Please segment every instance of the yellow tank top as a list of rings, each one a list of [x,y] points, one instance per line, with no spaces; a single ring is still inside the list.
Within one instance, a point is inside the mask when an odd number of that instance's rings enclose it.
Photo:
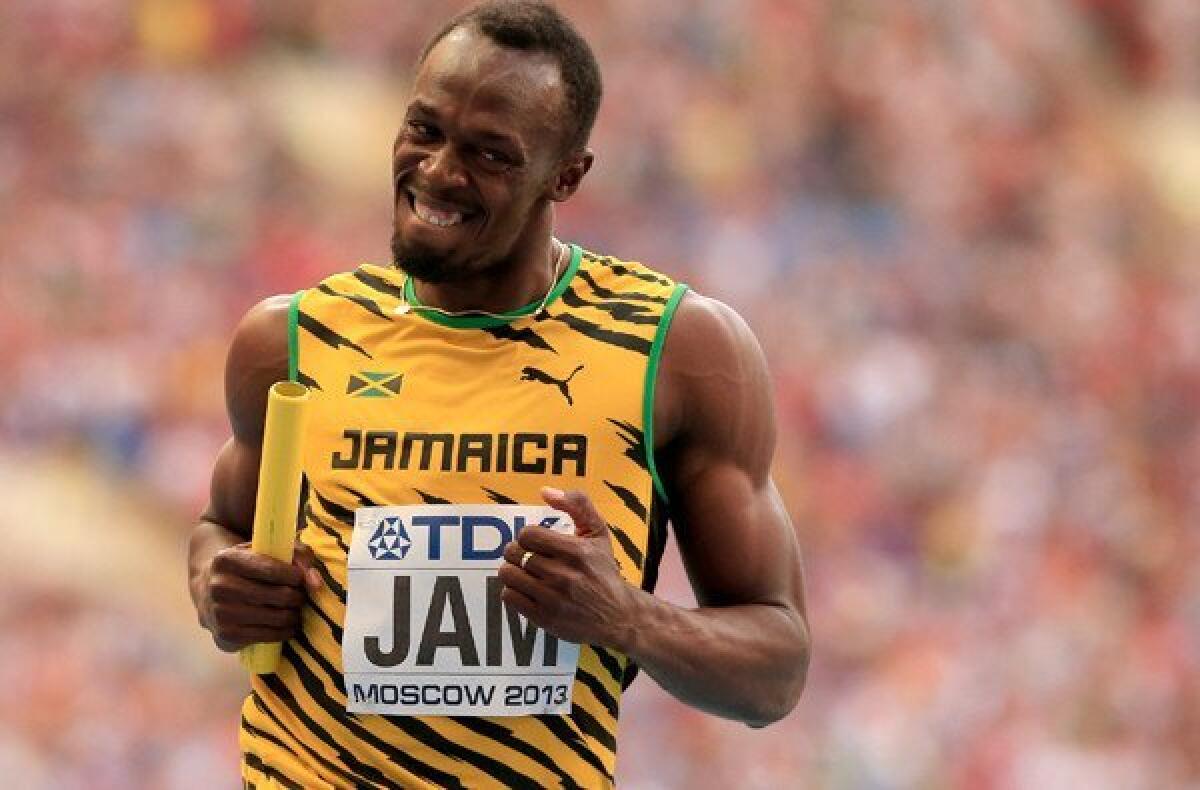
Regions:
[[[300,539],[313,548],[325,583],[304,611],[301,633],[286,644],[277,674],[255,678],[243,709],[240,735],[245,783],[257,787],[605,787],[613,784],[619,700],[635,669],[616,651],[583,644],[573,680],[571,713],[493,717],[348,714],[342,650],[348,583],[347,559],[357,509],[377,505],[541,505],[540,486],[585,490],[611,527],[613,551],[628,582],[652,590],[665,538],[665,498],[654,468],[652,424],[655,374],[667,328],[685,287],[639,264],[592,254],[572,245],[571,261],[540,312],[535,303],[499,318],[446,316],[404,306],[419,304],[403,272],[370,264],[331,277],[294,298],[289,326],[290,374],[313,389],[311,420],[303,454],[306,490]]]

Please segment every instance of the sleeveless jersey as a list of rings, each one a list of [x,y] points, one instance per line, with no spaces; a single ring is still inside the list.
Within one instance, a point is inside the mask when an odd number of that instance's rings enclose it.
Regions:
[[[535,303],[499,317],[443,315],[420,309],[411,284],[400,270],[368,264],[327,279],[293,299],[289,325],[290,375],[313,391],[303,464],[305,483],[300,539],[314,550],[323,584],[303,610],[301,632],[285,644],[277,673],[253,678],[241,719],[242,774],[247,787],[605,787],[613,785],[619,700],[636,669],[617,651],[581,644],[568,713],[495,716],[349,714],[343,647],[351,569],[348,562],[357,513],[374,506],[479,505],[542,505],[541,486],[584,490],[610,526],[613,550],[625,580],[652,590],[665,540],[665,497],[654,466],[652,426],[655,376],[666,332],[685,287],[639,264],[596,255],[572,245],[570,262],[541,311]]]

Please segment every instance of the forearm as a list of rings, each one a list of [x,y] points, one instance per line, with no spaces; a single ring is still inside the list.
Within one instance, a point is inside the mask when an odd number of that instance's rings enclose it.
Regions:
[[[671,694],[689,705],[723,717],[743,721],[753,726],[763,726],[781,718],[793,708],[803,688],[809,657],[809,638],[803,618],[793,610],[782,605],[754,604],[724,607],[681,608],[639,590],[634,616],[619,628],[616,645]]]

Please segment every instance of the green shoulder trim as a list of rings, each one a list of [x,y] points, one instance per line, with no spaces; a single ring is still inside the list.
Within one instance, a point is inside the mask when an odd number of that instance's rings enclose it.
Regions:
[[[475,315],[453,316],[443,314],[430,309],[414,311],[426,319],[440,325],[452,328],[467,329],[481,329],[492,328],[508,324],[515,320],[535,313],[542,306],[542,299],[536,301],[510,311],[492,315]],[[570,244],[571,256],[567,267],[546,299],[545,304],[549,306],[558,300],[567,289],[578,269],[582,258],[582,250],[577,244]],[[406,277],[403,288],[404,298],[413,307],[418,308],[423,306],[416,294],[411,277]]]
[[[643,415],[643,431],[647,463],[655,489],[664,503],[668,500],[662,481],[658,473],[655,460],[653,423],[656,381],[666,336],[678,305],[689,288],[686,284],[679,283],[675,287],[668,300],[652,341],[644,388]]]
[[[288,311],[288,327],[287,334],[288,356],[288,380],[294,382],[298,381],[298,325],[299,303],[305,291],[301,290],[294,293],[290,301]]]

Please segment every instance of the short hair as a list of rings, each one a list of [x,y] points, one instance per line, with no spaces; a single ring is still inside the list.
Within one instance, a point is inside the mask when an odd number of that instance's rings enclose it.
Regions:
[[[534,0],[489,0],[470,8],[453,18],[431,38],[422,51],[417,63],[423,63],[432,49],[451,32],[461,28],[481,32],[501,47],[526,52],[547,54],[557,62],[565,88],[567,109],[570,117],[564,118],[564,149],[572,152],[581,150],[587,145],[602,97],[602,82],[598,64],[590,46],[570,21],[551,4]]]

